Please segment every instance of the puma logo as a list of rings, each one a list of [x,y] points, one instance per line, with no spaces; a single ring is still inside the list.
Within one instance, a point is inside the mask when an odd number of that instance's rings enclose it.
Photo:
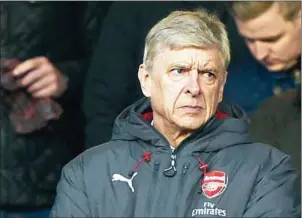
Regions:
[[[113,174],[112,179],[112,181],[118,181],[127,182],[128,185],[132,192],[134,192],[134,187],[133,189],[132,181],[137,174],[137,172],[136,172],[132,175],[131,179],[129,179],[119,174]]]

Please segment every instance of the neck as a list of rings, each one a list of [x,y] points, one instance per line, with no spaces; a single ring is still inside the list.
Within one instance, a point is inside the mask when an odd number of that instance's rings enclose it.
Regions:
[[[168,140],[169,144],[175,148],[177,148],[182,141],[186,138],[191,135],[191,131],[185,131],[179,128],[174,124],[164,122],[162,119],[156,119],[156,117],[155,115],[153,122],[154,128],[156,129]]]

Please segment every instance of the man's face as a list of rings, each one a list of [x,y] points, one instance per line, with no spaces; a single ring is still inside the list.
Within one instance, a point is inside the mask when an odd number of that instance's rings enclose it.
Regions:
[[[218,104],[222,99],[224,83],[225,83],[226,72],[223,72],[220,54],[217,49],[212,48],[208,49],[186,48],[178,50],[171,50],[167,49],[163,52],[156,56],[153,62],[153,67],[152,72],[147,72],[141,64],[140,75],[140,79],[143,91],[146,96],[151,98],[154,117],[158,119],[165,126],[173,126],[179,130],[192,131],[198,128],[206,122],[215,112]]]
[[[253,19],[246,21],[241,21],[235,18],[235,22],[240,33],[244,38],[249,49],[255,58],[270,71],[279,71],[288,69],[297,63],[297,59],[301,53],[301,17],[295,18],[295,20],[289,21],[285,20],[280,12],[277,4],[273,4],[271,8],[261,15]]]

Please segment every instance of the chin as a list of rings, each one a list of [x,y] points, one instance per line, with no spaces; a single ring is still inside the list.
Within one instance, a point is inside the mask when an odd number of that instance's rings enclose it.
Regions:
[[[177,125],[183,129],[189,130],[193,131],[198,129],[199,128],[204,124],[203,119],[199,119],[195,117],[195,118],[193,117],[189,117],[191,118],[184,118],[180,120],[178,121],[180,122],[176,122]]]
[[[266,66],[267,69],[272,72],[276,72],[285,70],[289,69],[293,66],[295,65],[293,64],[289,65],[283,64],[275,64],[277,65]]]

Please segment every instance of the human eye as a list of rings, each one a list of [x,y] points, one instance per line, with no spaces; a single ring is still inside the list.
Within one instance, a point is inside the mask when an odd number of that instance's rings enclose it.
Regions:
[[[215,81],[217,77],[215,72],[213,71],[203,71],[202,70],[201,75],[204,81],[208,82],[209,83],[213,82]]]
[[[269,38],[263,40],[263,42],[272,43],[277,42],[280,38],[278,35],[277,37],[273,37]]]
[[[174,67],[176,68],[172,68],[169,72],[170,77],[174,80],[179,80],[183,78],[187,75],[188,75],[188,73],[190,70],[188,68],[184,67]]]
[[[209,78],[216,78],[216,75],[212,72],[207,72],[203,74]]]
[[[185,74],[186,70],[187,69],[180,67],[176,67],[178,68],[174,68],[170,70],[170,73],[173,75],[177,75],[175,76],[180,75],[181,75]]]

